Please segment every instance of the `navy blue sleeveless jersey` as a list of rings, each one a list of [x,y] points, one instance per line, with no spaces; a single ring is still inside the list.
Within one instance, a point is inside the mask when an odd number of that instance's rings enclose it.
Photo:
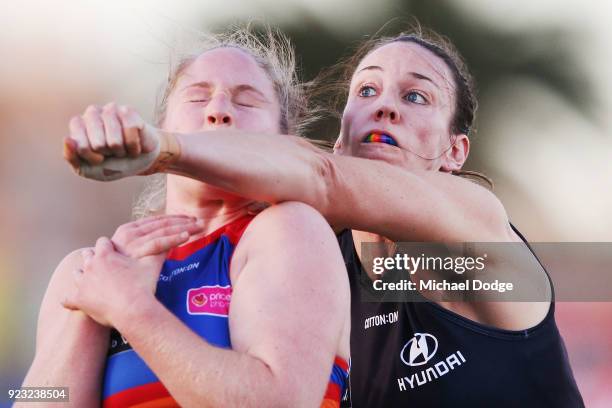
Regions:
[[[571,371],[566,351],[554,319],[554,300],[544,321],[529,329],[518,331],[503,330],[477,323],[444,308],[433,302],[361,302],[361,290],[372,285],[358,258],[350,230],[344,230],[338,237],[349,275],[351,290],[351,352],[350,391],[352,407],[471,407],[547,407],[556,408],[584,406]]]
[[[187,326],[210,344],[224,348],[231,348],[228,320],[232,291],[230,276],[230,264],[233,253],[243,233],[254,216],[246,216],[222,227],[206,236],[174,249],[169,253],[161,271],[156,291],[156,298]],[[112,330],[102,392],[103,407],[107,408],[136,406],[142,408],[178,407],[179,406],[164,386],[146,364],[116,330]],[[348,383],[348,364],[342,359],[337,357],[331,369],[327,390],[322,403],[330,407],[337,407]]]

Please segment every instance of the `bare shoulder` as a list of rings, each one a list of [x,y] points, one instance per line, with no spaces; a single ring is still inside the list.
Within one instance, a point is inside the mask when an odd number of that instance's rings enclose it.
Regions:
[[[349,320],[350,307],[348,278],[336,238],[330,226],[317,211],[305,204],[294,202],[286,202],[270,207],[258,214],[245,231],[234,253],[230,269],[233,291],[230,312],[230,331],[235,348],[253,350],[253,343],[260,344],[262,335],[256,339],[253,333],[273,333],[276,338],[295,337],[298,332],[300,339],[287,348],[302,356],[310,352],[316,338],[321,349],[327,348],[329,361],[333,361],[333,353],[348,358],[348,340],[340,346],[341,335]],[[265,350],[270,345],[261,345]]]
[[[335,244],[335,236],[330,226],[320,213],[308,205],[300,202],[285,202],[270,206],[256,216],[244,232],[237,246],[232,259],[231,271],[240,270],[249,256],[248,254],[260,256],[266,254],[277,257],[285,254],[289,251],[294,250],[308,246],[312,246],[313,242]]]
[[[52,275],[45,295],[45,299],[51,297],[58,298],[58,294],[62,293],[67,287],[70,282],[71,275],[74,270],[82,267],[81,251],[86,248],[81,248],[70,253],[63,258],[58,265]]]
[[[320,213],[308,205],[297,202],[284,202],[269,207],[257,215],[246,229],[236,248],[232,260],[230,271],[232,282],[237,278],[247,261],[252,261],[256,258],[260,259],[267,258],[267,262],[282,262],[287,265],[297,263],[315,263],[325,259],[333,268],[344,270],[344,266],[336,237],[330,226]],[[331,277],[333,279],[342,279],[346,277],[346,273]],[[311,274],[316,275],[324,272],[311,268]],[[305,271],[304,267],[293,270]]]
[[[37,341],[37,348],[51,327],[56,327],[57,319],[61,314],[66,314],[71,313],[62,307],[61,302],[67,292],[71,288],[73,271],[82,267],[82,263],[81,252],[84,248],[73,251],[65,256],[55,269],[52,275],[42,301],[38,320]]]

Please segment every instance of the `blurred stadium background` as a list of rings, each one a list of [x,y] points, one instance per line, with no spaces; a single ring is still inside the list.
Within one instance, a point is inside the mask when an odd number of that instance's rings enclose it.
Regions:
[[[0,152],[0,282],[0,406],[5,405],[6,388],[19,386],[33,356],[37,314],[42,296],[55,266],[70,250],[92,244],[98,236],[112,234],[116,226],[129,219],[131,205],[142,185],[140,178],[102,185],[75,177],[61,159],[61,140],[67,133],[68,117],[81,112],[88,104],[113,101],[134,106],[150,120],[158,86],[166,73],[169,48],[175,35],[185,30],[216,30],[232,23],[254,18],[279,27],[294,40],[306,80],[312,78],[321,68],[333,64],[357,42],[376,31],[395,16],[387,31],[417,18],[420,23],[450,37],[466,58],[478,82],[480,105],[478,124],[467,169],[482,171],[494,179],[497,192],[517,227],[532,241],[612,241],[612,25],[612,3],[593,0],[488,1],[324,0],[224,0],[167,2],[159,0],[117,1],[26,1],[0,5]],[[612,407],[612,303],[558,303],[557,316],[579,386],[588,407]],[[312,130],[312,136],[334,135],[334,123],[325,122]]]

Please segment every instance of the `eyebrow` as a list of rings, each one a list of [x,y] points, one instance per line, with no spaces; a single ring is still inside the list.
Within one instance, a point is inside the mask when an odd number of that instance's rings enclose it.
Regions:
[[[359,72],[361,72],[365,70],[378,70],[382,71],[383,70],[382,67],[373,65],[371,66],[367,66],[358,71]]]
[[[233,87],[232,90],[232,94],[236,94],[241,92],[250,91],[256,93],[260,98],[266,102],[269,102],[265,95],[259,90],[253,86],[248,84],[240,84]],[[184,91],[190,88],[213,88],[212,84],[206,81],[200,81],[202,82],[197,82],[186,86],[181,90]]]
[[[440,87],[430,78],[422,74],[415,72],[410,72],[409,74],[418,79],[420,79],[428,81],[438,88]]]
[[[421,74],[417,72],[409,72],[410,73],[407,73],[415,78],[428,81],[438,88],[440,87],[432,80],[432,79],[425,75]],[[366,70],[378,70],[383,71],[383,68],[379,66],[373,65],[369,66],[367,66],[358,71],[358,73],[363,71]]]

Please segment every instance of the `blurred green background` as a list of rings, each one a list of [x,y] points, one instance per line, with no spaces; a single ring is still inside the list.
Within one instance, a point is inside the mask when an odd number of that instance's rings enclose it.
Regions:
[[[20,385],[33,356],[37,314],[44,291],[55,266],[70,250],[92,244],[98,236],[112,234],[115,227],[129,219],[131,205],[142,184],[141,178],[102,185],[77,178],[61,160],[61,139],[66,135],[69,116],[80,113],[88,104],[113,101],[134,106],[150,120],[157,89],[165,75],[173,40],[190,30],[212,30],[252,18],[277,26],[293,38],[305,80],[350,53],[351,48],[383,27],[387,33],[416,21],[449,37],[462,52],[478,83],[480,108],[467,169],[482,171],[494,179],[498,196],[521,231],[532,241],[612,241],[612,43],[612,6],[609,2],[576,0],[542,1],[482,0],[461,1],[337,0],[184,1],[173,3],[161,1],[71,1],[39,2],[27,0],[16,6],[0,5],[0,148],[3,156],[0,162],[0,388],[0,406],[5,404],[5,389]],[[557,317],[579,385],[588,407],[612,407],[612,303],[559,303]],[[310,136],[333,139],[338,124],[329,119],[312,128]]]

